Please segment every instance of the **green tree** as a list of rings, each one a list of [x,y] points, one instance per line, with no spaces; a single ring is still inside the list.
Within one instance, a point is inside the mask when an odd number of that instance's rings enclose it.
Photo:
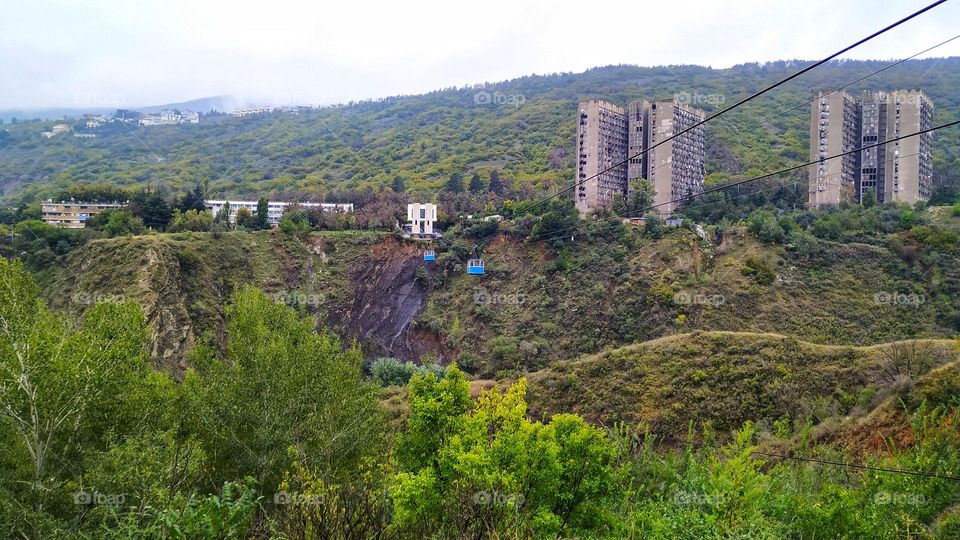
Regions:
[[[400,534],[447,537],[536,537],[579,536],[599,526],[616,490],[615,447],[602,431],[591,426],[575,415],[555,415],[547,425],[527,419],[526,383],[523,378],[504,393],[494,390],[483,394],[475,407],[469,397],[469,388],[458,369],[452,367],[440,381],[431,374],[414,376],[410,384],[410,416],[407,429],[397,439],[397,472],[394,478],[394,523]]]
[[[865,191],[862,196],[862,200],[861,204],[866,208],[871,208],[877,205],[877,198],[876,189],[870,188]]]
[[[448,192],[459,193],[464,191],[464,186],[462,174],[459,172],[453,172],[445,184],[443,190]]]
[[[192,209],[181,213],[178,209],[174,212],[174,216],[168,230],[171,232],[181,232],[185,231],[202,232],[206,232],[210,231],[213,223],[213,217],[210,211]]]
[[[224,228],[229,229],[231,224],[230,222],[230,218],[232,210],[229,201],[225,201],[223,205],[214,217],[214,223],[222,225]]]
[[[258,230],[270,229],[269,218],[269,200],[265,197],[260,197],[257,202],[256,219],[255,225]]]
[[[40,513],[55,494],[63,497],[63,482],[82,468],[82,452],[105,448],[110,440],[121,436],[130,429],[127,405],[145,375],[146,323],[142,311],[133,303],[98,304],[87,312],[80,327],[72,330],[61,317],[49,312],[39,297],[39,290],[20,265],[0,259],[0,423],[0,430],[7,430],[15,436],[0,438],[0,448],[6,464],[0,475],[6,481],[27,486],[31,495],[17,498],[22,502],[30,501],[33,510]]]
[[[470,181],[468,189],[471,193],[478,194],[483,193],[485,189],[484,183],[479,173],[475,172]]]
[[[239,207],[234,218],[236,226],[238,230],[246,230],[248,231],[257,230],[259,225],[258,220],[254,214],[247,207]]]
[[[493,170],[490,174],[489,187],[489,191],[493,192],[499,196],[503,196],[505,191],[505,187],[500,177],[499,171]]]
[[[393,179],[392,184],[392,190],[396,193],[402,193],[406,191],[406,182],[403,176],[399,175],[395,175]]]
[[[300,318],[290,307],[272,301],[260,290],[248,286],[236,292],[226,310],[228,325],[227,358],[213,363],[203,380],[197,401],[203,408],[205,447],[218,483],[250,475],[263,490],[278,486],[288,462],[288,451],[303,459],[304,465],[321,470],[329,480],[349,475],[361,458],[379,449],[382,418],[377,403],[376,387],[362,380],[362,352],[355,346],[343,351],[335,335],[315,333],[312,318]]]
[[[144,225],[150,228],[158,230],[163,230],[170,222],[172,218],[172,208],[165,198],[157,191],[149,188],[137,192],[132,198],[129,206],[129,210],[143,221]]]

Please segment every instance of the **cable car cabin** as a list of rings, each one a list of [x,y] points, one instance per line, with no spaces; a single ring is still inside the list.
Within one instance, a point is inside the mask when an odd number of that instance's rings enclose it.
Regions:
[[[423,259],[425,261],[435,261],[436,259],[436,255],[434,250],[427,250],[424,252]]]
[[[483,259],[469,259],[467,265],[467,273],[473,275],[485,275],[485,268]]]

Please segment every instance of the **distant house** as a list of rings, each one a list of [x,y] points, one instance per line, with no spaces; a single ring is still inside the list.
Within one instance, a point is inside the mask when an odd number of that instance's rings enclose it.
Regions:
[[[434,227],[437,217],[437,205],[430,203],[412,203],[408,205],[408,223],[405,228],[411,235],[426,236],[434,236]]]
[[[127,205],[119,203],[110,203],[66,202],[55,202],[48,200],[42,204],[42,214],[41,219],[48,224],[64,228],[75,229],[84,228],[87,221],[97,214],[107,209],[122,208]]]
[[[683,221],[685,221],[681,218],[673,218],[665,220],[665,224],[668,226],[673,227],[679,227],[683,225]]]
[[[179,111],[173,110],[161,110],[163,111],[147,113],[139,120],[139,125],[144,126],[171,125],[180,124],[183,118]]]
[[[308,209],[313,208],[318,208],[325,212],[352,213],[354,209],[353,203],[325,203],[303,202],[285,202],[269,201],[268,206],[268,222],[271,227],[276,227],[285,211],[291,206],[296,206]],[[258,201],[245,201],[207,200],[206,207],[214,216],[218,215],[225,205],[229,202],[230,208],[229,223],[235,223],[237,211],[242,207],[248,209],[252,214],[256,214]]]
[[[272,111],[272,108],[268,106],[261,107],[255,107],[238,109],[233,112],[233,116],[237,117],[241,117],[257,115],[269,113]]]

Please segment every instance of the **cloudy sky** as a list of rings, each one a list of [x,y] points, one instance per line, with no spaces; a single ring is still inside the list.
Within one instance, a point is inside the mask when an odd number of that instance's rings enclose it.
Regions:
[[[226,94],[265,104],[304,103],[323,104],[390,95],[418,93],[439,88],[507,79],[527,74],[578,71],[601,65],[627,63],[645,66],[682,63],[727,67],[738,63],[793,58],[818,59],[932,2],[907,0],[755,0],[656,2],[638,0],[581,2],[519,0],[429,1],[309,0],[5,0],[0,21],[0,108],[103,106],[135,107]],[[960,33],[960,0],[953,0],[848,54],[847,58],[888,59],[906,57]],[[959,39],[926,56],[960,56]]]

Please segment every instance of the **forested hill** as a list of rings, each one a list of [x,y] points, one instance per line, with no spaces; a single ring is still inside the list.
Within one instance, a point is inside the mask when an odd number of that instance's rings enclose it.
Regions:
[[[746,64],[727,69],[686,66],[652,67],[608,66],[579,73],[524,77],[509,81],[311,110],[297,114],[279,112],[256,117],[207,116],[195,125],[141,127],[125,126],[88,139],[62,135],[47,139],[39,134],[56,122],[19,122],[0,129],[0,194],[8,202],[32,201],[76,182],[107,182],[124,186],[148,185],[178,189],[209,178],[213,195],[248,196],[254,194],[317,198],[337,189],[390,186],[395,176],[403,176],[409,189],[437,190],[452,172],[484,174],[496,168],[514,189],[530,193],[573,180],[574,110],[578,99],[603,98],[621,104],[632,98],[667,98],[680,94],[708,112],[714,112],[803,67],[806,61],[785,61],[766,64]],[[807,160],[809,98],[817,90],[838,88],[884,67],[891,61],[844,61],[828,64],[708,125],[708,182],[716,183]],[[935,103],[937,124],[960,118],[960,58],[912,60],[854,85],[848,90],[918,88],[925,90]],[[956,182],[960,174],[960,129],[941,132],[935,142],[935,172],[938,182]]]

